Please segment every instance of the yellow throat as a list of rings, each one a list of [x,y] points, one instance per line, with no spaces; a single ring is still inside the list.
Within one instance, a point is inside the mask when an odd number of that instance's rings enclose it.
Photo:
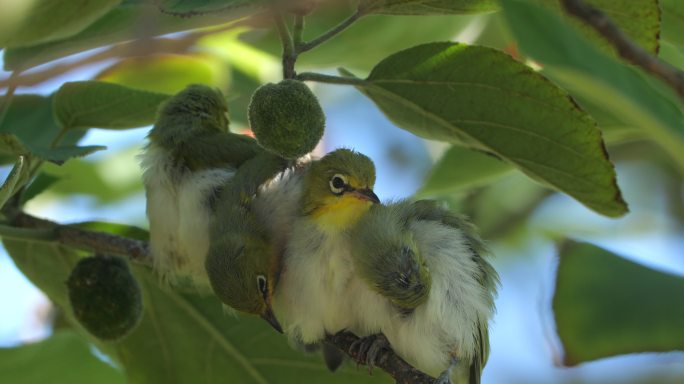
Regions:
[[[316,223],[325,231],[342,231],[347,229],[352,226],[366,213],[373,203],[367,200],[360,199],[354,196],[347,195],[340,197],[330,196],[323,205],[311,214]]]

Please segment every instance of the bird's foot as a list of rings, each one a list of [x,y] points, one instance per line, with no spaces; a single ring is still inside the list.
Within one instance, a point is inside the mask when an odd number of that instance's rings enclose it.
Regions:
[[[442,372],[438,378],[434,381],[434,384],[453,384],[451,383],[450,374],[450,369],[445,370],[447,371]]]
[[[372,374],[373,369],[380,353],[384,350],[389,350],[390,346],[389,342],[385,336],[381,334],[376,334],[361,338],[353,343],[352,344],[349,349],[350,354],[355,355],[357,362],[357,366],[360,364],[365,364],[368,366],[369,374]]]
[[[443,372],[440,375],[435,381],[434,384],[452,384],[451,379],[450,380],[452,370],[454,366],[458,363],[458,359],[454,357],[453,356],[450,364],[448,368]]]

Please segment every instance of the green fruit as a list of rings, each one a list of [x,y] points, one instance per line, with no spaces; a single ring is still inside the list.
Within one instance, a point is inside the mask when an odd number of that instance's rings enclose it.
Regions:
[[[142,299],[140,289],[126,262],[121,258],[109,256],[96,256],[81,259],[73,270],[67,282],[69,297],[74,316],[93,335],[104,340],[117,340],[128,334],[138,323],[142,314]]]
[[[269,83],[258,88],[253,95],[249,107],[249,120],[251,128],[260,144],[265,148],[285,158],[292,159],[300,157],[312,151],[320,140],[324,132],[325,118],[323,111],[316,97],[304,83],[296,80],[286,79],[277,84]]]

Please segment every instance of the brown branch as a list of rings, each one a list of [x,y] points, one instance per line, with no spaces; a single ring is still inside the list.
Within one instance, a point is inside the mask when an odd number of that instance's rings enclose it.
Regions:
[[[151,263],[148,244],[145,242],[102,232],[87,230],[68,225],[64,225],[30,215],[10,206],[4,208],[3,212],[8,219],[11,226],[18,229],[33,229],[40,234],[42,241],[53,241],[59,244],[98,253],[113,254],[130,258],[134,262],[150,265]],[[388,349],[380,352],[375,365],[390,374],[398,384],[432,384],[434,379],[411,366],[392,351]],[[350,351],[351,344],[360,338],[348,332],[343,332],[336,335],[327,337],[326,341],[335,346],[356,361],[359,361],[358,351]],[[51,231],[48,237],[45,230]],[[26,237],[31,237],[29,232]]]
[[[611,20],[607,15],[600,10],[592,6],[587,4],[582,0],[561,0],[564,9],[570,14],[580,19],[593,28],[607,39],[617,50],[620,56],[626,60],[659,78],[676,91],[684,101],[684,74],[676,68],[658,59],[639,46],[623,33]]]
[[[391,350],[385,349],[379,353],[374,365],[385,371],[395,379],[397,384],[430,384],[434,383],[435,379],[428,375],[414,368]],[[341,332],[335,335],[327,335],[326,341],[332,344],[345,353],[353,359],[361,364],[358,350],[350,351],[352,344],[360,338],[349,332]]]
[[[132,261],[143,264],[151,264],[148,246],[146,242],[118,236],[107,233],[82,229],[75,226],[59,224],[48,220],[42,219],[32,216],[20,211],[12,211],[6,208],[4,212],[9,218],[9,224],[14,227],[24,229],[51,230],[53,235],[52,240],[59,244],[93,252],[120,255],[131,259]]]

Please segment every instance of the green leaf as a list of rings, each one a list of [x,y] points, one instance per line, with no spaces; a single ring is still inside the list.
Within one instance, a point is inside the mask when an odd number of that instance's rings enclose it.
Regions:
[[[637,127],[661,145],[684,170],[684,107],[677,96],[672,90],[652,80],[641,71],[601,52],[560,18],[548,10],[525,1],[509,0],[502,3],[505,16],[523,51],[543,65],[544,73],[579,98],[588,100],[600,107],[605,111],[609,111],[626,126]]]
[[[223,63],[210,56],[204,55],[156,55],[137,58],[125,59],[106,69],[96,76],[97,80],[123,85],[128,87],[166,94],[176,94],[191,84],[202,84],[223,87],[228,83],[228,67]]]
[[[188,13],[190,15],[197,13],[209,13],[227,9],[233,9],[257,3],[257,0],[162,0],[158,2],[160,7],[165,12]]]
[[[657,53],[659,48],[659,40],[661,28],[659,0],[587,0],[586,3],[599,9],[604,13],[633,41],[651,53]],[[580,20],[567,14],[561,9],[560,0],[536,0],[537,3],[543,4],[551,8],[581,30],[583,34],[594,42],[603,50],[617,55],[617,51],[603,36]]]
[[[0,153],[5,154],[25,156],[30,157],[32,156],[58,164],[62,164],[67,160],[74,157],[82,157],[100,150],[107,149],[103,146],[76,146],[42,147],[38,147],[25,143],[14,134],[0,133]]]
[[[29,201],[43,192],[60,180],[60,178],[54,175],[45,172],[41,172],[35,178],[27,188],[21,197],[22,198],[21,203],[23,204]]]
[[[491,0],[362,0],[359,4],[359,9],[366,13],[390,14],[399,15],[433,15],[456,14],[463,14],[489,12],[498,10],[498,5],[497,1]]]
[[[533,178],[568,194],[597,212],[612,217],[621,216],[628,211],[617,186],[613,167],[608,159],[600,133],[595,123],[565,92],[531,69],[501,52],[490,48],[452,43],[432,43],[411,48],[392,55],[378,64],[367,78],[356,85],[397,125],[422,137],[467,145],[471,148],[494,154],[514,165]]]
[[[654,270],[624,259],[593,245],[569,241],[561,247],[553,306],[558,332],[565,350],[564,363],[570,366],[595,359],[629,353],[684,350],[684,306],[680,304],[684,293],[684,278]]]
[[[54,96],[54,113],[61,126],[66,129],[85,128],[97,128],[122,129],[139,127],[149,125],[154,122],[159,105],[169,97],[168,95],[134,89],[111,83],[96,81],[83,81],[81,82],[68,82],[61,86]]]
[[[0,28],[0,47],[9,48],[34,45],[69,37],[81,31],[119,4],[121,0],[83,0],[79,1],[67,0],[36,0],[27,2],[24,7],[13,4],[5,7],[0,15],[0,23],[5,25]]]
[[[38,154],[45,159],[61,162],[65,159],[59,151],[52,153],[53,142],[60,134],[61,130],[55,121],[52,110],[52,97],[47,97],[28,94],[24,95],[16,95],[12,98],[10,107],[0,127],[0,163],[12,163],[18,154]],[[60,144],[72,149],[74,144],[76,144],[85,133],[84,131],[72,131],[62,137]],[[84,151],[86,152],[99,148],[89,148]],[[0,103],[4,103],[5,99],[1,98]]]
[[[422,196],[433,196],[450,194],[487,184],[493,180],[507,173],[513,169],[509,164],[487,153],[471,150],[458,146],[452,146],[434,166],[427,180],[417,195]]]
[[[17,189],[21,188],[22,184],[22,179],[26,178],[29,171],[29,167],[27,163],[28,160],[23,156],[19,156],[17,160],[0,189],[0,208],[4,207],[5,203],[9,200]]]
[[[65,56],[106,45],[137,39],[143,39],[159,35],[214,25],[224,24],[253,12],[255,8],[247,6],[236,9],[231,8],[201,16],[186,18],[165,14],[159,11],[158,6],[146,1],[134,1],[123,3],[106,14],[81,32],[68,38],[31,47],[7,49],[4,54],[4,65],[6,70],[24,70]]]
[[[44,341],[13,348],[6,348],[0,349],[0,382],[16,384],[62,383],[77,384],[125,384],[125,379],[121,373],[106,363],[100,360],[91,353],[89,346],[83,338],[73,331],[59,331]]]
[[[160,289],[158,278],[142,267],[134,267],[133,271],[139,282],[144,296],[144,313],[141,324],[129,335],[118,343],[106,343],[94,340],[98,347],[121,365],[130,383],[160,384],[173,383],[279,383],[322,382],[334,384],[353,383],[392,383],[388,376],[376,370],[375,375],[370,377],[364,370],[358,371],[351,366],[344,367],[333,374],[327,371],[321,357],[316,355],[306,355],[291,348],[283,335],[277,333],[258,317],[236,316],[226,313],[219,301],[213,297],[181,294],[166,287]],[[65,281],[79,257],[74,251],[54,244],[4,239],[5,248],[21,271],[63,309],[66,316],[73,322],[68,302]],[[122,225],[112,230],[118,233],[126,230]],[[74,325],[80,332],[85,332],[80,326]],[[90,228],[94,225],[82,225]]]
[[[680,0],[659,0],[662,8],[662,38],[676,45],[681,49],[684,49],[684,3]]]

